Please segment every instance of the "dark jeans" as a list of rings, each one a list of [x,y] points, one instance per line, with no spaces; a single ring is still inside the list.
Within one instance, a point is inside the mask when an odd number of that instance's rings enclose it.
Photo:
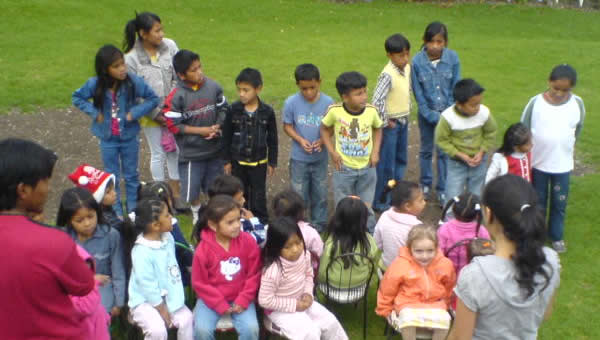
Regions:
[[[266,186],[267,164],[262,164],[255,166],[240,165],[237,161],[232,161],[232,175],[238,177],[242,182],[244,186],[244,194],[246,201],[246,208],[248,209],[264,224],[268,224],[268,215],[266,201]]]
[[[377,165],[377,179],[374,199],[373,204],[373,208],[380,211],[387,210],[390,205],[389,194],[384,203],[381,202],[382,194],[387,183],[390,179],[401,180],[403,178],[407,163],[408,129],[408,123],[405,124],[397,123],[394,128],[384,128],[380,152],[380,159]]]
[[[562,173],[547,173],[534,168],[532,170],[532,184],[538,196],[538,205],[543,211],[544,216],[546,216],[548,203],[549,200],[550,205],[548,221],[548,235],[552,242],[563,240],[564,228],[564,222],[568,197],[570,172]]]

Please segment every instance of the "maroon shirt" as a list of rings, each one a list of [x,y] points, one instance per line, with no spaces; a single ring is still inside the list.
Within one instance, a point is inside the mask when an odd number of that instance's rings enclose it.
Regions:
[[[35,222],[21,215],[0,215],[0,328],[3,340],[46,339],[84,339],[84,329],[68,295],[85,296],[95,287],[93,272],[77,254],[75,244],[67,234]]]

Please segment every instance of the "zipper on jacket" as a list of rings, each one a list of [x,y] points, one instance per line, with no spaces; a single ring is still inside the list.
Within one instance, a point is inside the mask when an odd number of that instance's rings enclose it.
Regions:
[[[428,300],[430,296],[430,282],[427,271],[425,267],[422,267],[425,275],[426,285],[426,299]]]

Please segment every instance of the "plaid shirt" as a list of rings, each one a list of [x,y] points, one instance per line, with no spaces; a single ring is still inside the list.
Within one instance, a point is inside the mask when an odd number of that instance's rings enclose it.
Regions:
[[[378,79],[374,92],[372,99],[372,103],[376,108],[382,121],[384,127],[388,126],[388,121],[389,119],[386,113],[386,99],[388,94],[391,89],[392,80],[390,75],[386,73],[381,73]],[[409,88],[409,111],[412,111],[412,101],[410,100],[412,93],[412,88]],[[396,121],[401,124],[407,124],[407,117],[402,117]],[[406,76],[403,70],[394,65],[398,72],[403,76]]]

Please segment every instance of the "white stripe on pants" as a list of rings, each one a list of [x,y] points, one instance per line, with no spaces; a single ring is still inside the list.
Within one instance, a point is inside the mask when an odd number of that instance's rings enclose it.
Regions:
[[[131,311],[133,322],[142,329],[144,335],[144,339],[149,340],[167,340],[168,334],[164,321],[156,309],[150,304],[144,303],[137,306]],[[177,340],[193,340],[193,316],[190,310],[185,305],[179,309],[170,315],[173,326],[177,328]]]
[[[150,150],[151,155],[150,166],[150,170],[154,181],[165,181],[164,167],[165,157],[166,159],[168,174],[170,180],[179,180],[178,163],[179,150],[172,152],[165,152],[161,144],[161,127],[143,127],[144,134]]]
[[[327,309],[316,301],[313,301],[312,305],[306,310],[302,312],[286,313],[288,312],[273,312],[267,316],[272,322],[280,328],[283,335],[290,340],[318,340],[322,339],[333,340],[349,340],[343,328],[335,316]]]

